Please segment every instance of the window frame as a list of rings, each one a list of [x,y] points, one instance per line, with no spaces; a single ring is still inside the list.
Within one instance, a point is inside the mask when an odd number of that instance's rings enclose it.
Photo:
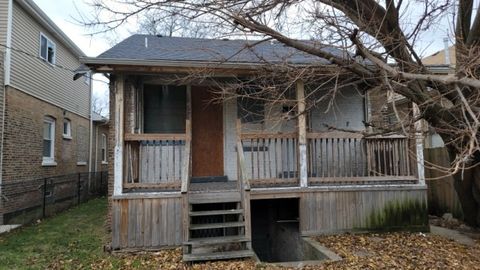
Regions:
[[[56,46],[55,42],[51,41],[53,40],[49,38],[44,33],[40,32],[39,39],[39,58],[51,65],[54,66],[56,63]],[[52,61],[51,63],[48,59],[48,52],[49,42],[53,50],[53,54]],[[46,51],[45,53],[45,57],[42,56],[42,38],[45,38],[46,42],[46,48],[45,46]]]
[[[71,120],[67,118],[64,118],[63,122],[62,131],[62,135],[64,139],[72,140],[72,131]],[[67,133],[65,133],[65,124],[67,124]]]
[[[101,136],[101,160],[102,164],[108,164],[107,157],[107,137],[105,133],[102,133]]]
[[[55,126],[56,122],[55,118],[49,116],[45,116],[43,120],[42,139],[42,165],[45,166],[53,166],[57,165],[55,161]],[[45,124],[51,125],[50,126],[50,156],[44,156],[43,149],[46,138],[45,137]]]

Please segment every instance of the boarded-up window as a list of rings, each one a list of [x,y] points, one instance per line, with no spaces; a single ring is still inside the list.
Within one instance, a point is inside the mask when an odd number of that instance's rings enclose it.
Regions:
[[[172,86],[150,85],[144,85],[144,133],[185,133],[186,109],[186,86]]]

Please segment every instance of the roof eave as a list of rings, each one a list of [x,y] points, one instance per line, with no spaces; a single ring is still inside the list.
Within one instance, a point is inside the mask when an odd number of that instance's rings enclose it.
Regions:
[[[203,61],[181,60],[162,60],[140,59],[129,59],[109,58],[87,57],[81,57],[80,62],[90,67],[97,66],[127,66],[150,67],[184,68],[202,68],[240,70],[255,70],[267,66],[267,63],[237,62]],[[317,65],[307,64],[296,64],[300,67],[327,67],[332,65],[322,63],[318,63]]]

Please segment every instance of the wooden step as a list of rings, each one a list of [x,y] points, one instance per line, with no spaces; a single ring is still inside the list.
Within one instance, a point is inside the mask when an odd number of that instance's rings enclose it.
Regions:
[[[190,216],[209,216],[222,215],[239,214],[243,214],[243,209],[229,209],[227,210],[219,210],[201,211],[194,211],[189,213]]]
[[[253,257],[254,255],[253,251],[249,250],[241,250],[239,251],[217,252],[211,253],[189,254],[184,254],[183,256],[183,260],[187,262],[198,261],[219,260],[240,258]]]
[[[190,230],[210,229],[222,228],[239,227],[243,227],[245,226],[244,222],[226,222],[222,223],[217,223],[197,224],[191,224],[190,226]]]
[[[196,204],[217,203],[221,203],[240,202],[241,198],[240,193],[235,191],[235,192],[207,193],[200,193],[190,194],[189,197],[189,203],[192,204]]]
[[[219,244],[238,243],[251,241],[242,235],[236,235],[234,236],[210,237],[200,238],[193,238],[186,242],[184,242],[184,245],[208,245]]]

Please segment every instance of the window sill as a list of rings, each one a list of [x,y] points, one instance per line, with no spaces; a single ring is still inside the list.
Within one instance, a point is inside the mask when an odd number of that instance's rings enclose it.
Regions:
[[[77,166],[86,166],[87,164],[87,162],[77,162]]]
[[[101,164],[104,165],[108,165],[108,162],[104,161],[102,161]]]
[[[57,163],[54,161],[48,161],[44,160],[43,162],[42,160],[42,166],[46,167],[57,166]]]
[[[68,135],[63,134],[63,139],[68,140],[72,140],[72,137]]]

